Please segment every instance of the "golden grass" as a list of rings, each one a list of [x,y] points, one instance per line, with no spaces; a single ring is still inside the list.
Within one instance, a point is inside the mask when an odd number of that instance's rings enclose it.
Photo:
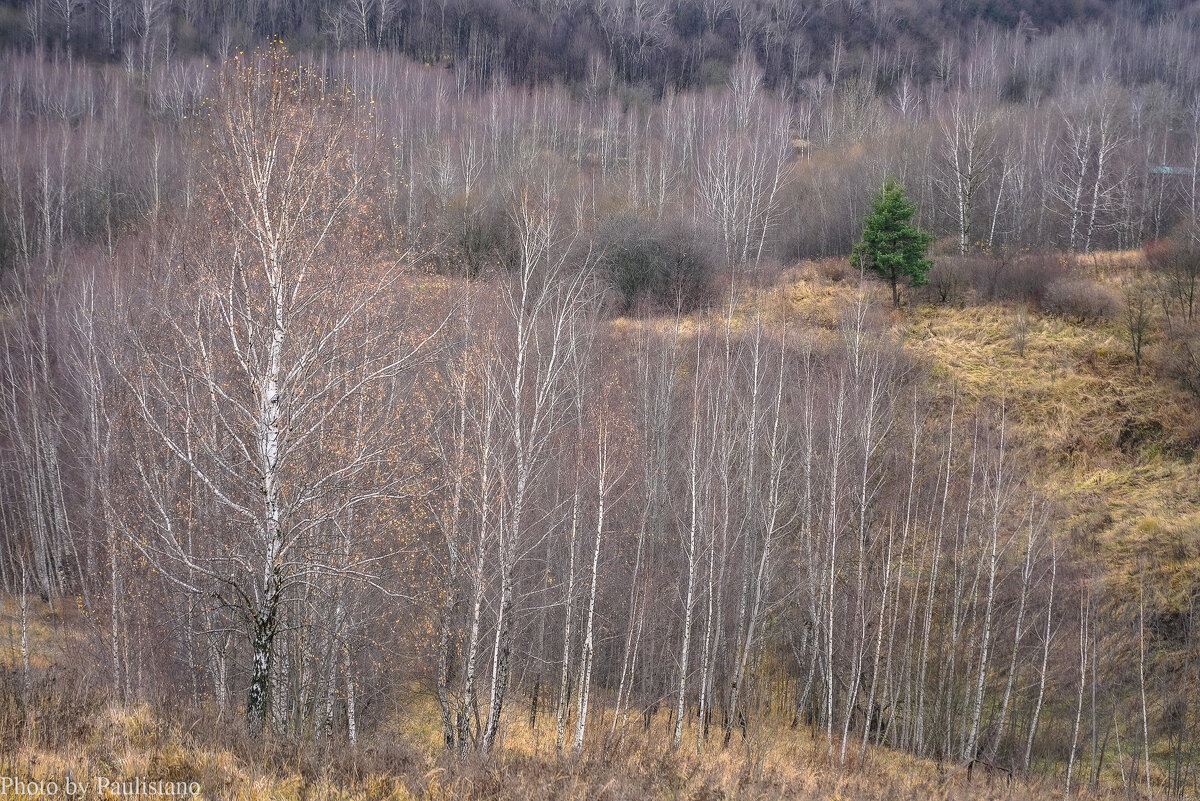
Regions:
[[[30,593],[25,597],[26,609],[22,622],[21,596],[0,594],[0,665],[21,666],[22,628],[23,622],[30,669],[37,670],[47,668],[62,654],[70,651],[83,641],[83,632],[74,624],[81,615],[82,599],[60,598],[53,609],[35,593]]]
[[[1142,269],[1147,266],[1145,255],[1141,249],[1101,251],[1075,257],[1077,264],[1089,271],[1094,278],[1111,283],[1122,283],[1130,272]]]
[[[1136,368],[1119,322],[1081,323],[1027,311],[1028,336],[1021,353],[1013,335],[1018,307],[996,304],[966,306],[915,304],[901,312],[883,312],[894,335],[927,366],[933,391],[946,399],[956,392],[966,411],[982,400],[1004,403],[1009,420],[1028,449],[1032,483],[1056,502],[1061,513],[1059,528],[1102,558],[1114,588],[1129,594],[1143,585],[1152,588],[1150,600],[1167,609],[1182,604],[1200,579],[1200,462],[1191,458],[1191,447],[1200,437],[1197,403],[1148,367]],[[860,289],[856,274],[848,270],[838,282],[826,277],[838,271],[817,263],[802,263],[784,273],[783,280],[763,297],[770,316],[804,326],[819,339],[834,336],[844,312],[863,291],[878,310],[890,308],[890,292],[882,282],[870,280]],[[1142,251],[1113,251],[1082,257],[1079,264],[1098,280],[1118,287],[1128,282],[1131,271],[1145,267]]]
[[[1017,352],[1011,332],[1015,312],[999,305],[966,308],[924,307],[915,311],[904,334],[905,344],[926,358],[944,391],[958,390],[965,398],[1001,398],[1033,456],[1031,478],[1065,511],[1060,527],[1097,552],[1118,589],[1151,578],[1164,589],[1158,600],[1170,607],[1180,602],[1200,569],[1195,539],[1200,526],[1200,465],[1190,458],[1191,443],[1197,438],[1196,403],[1146,368],[1138,371],[1116,325],[1085,325],[1029,313],[1029,335],[1023,355]],[[1153,538],[1137,533],[1140,522],[1149,517],[1161,518],[1164,537]],[[1164,548],[1169,537],[1185,540]],[[1155,565],[1155,575],[1143,573]]]
[[[214,727],[242,725],[237,719],[220,724],[206,717],[185,726],[157,717],[151,707],[108,705],[99,710],[86,738],[52,749],[30,737],[14,753],[0,757],[0,775],[21,776],[25,781],[62,781],[68,775],[95,788],[95,777],[200,782],[201,798],[240,801],[296,801],[311,799],[355,801],[408,801],[412,799],[542,799],[558,801],[593,799],[743,799],[750,801],[773,799],[931,799],[935,801],[1001,799],[1020,801],[1062,797],[1062,788],[1055,780],[1012,780],[1005,774],[955,772],[931,762],[872,747],[860,756],[852,745],[847,765],[837,765],[822,738],[764,719],[745,740],[736,735],[729,748],[721,747],[719,731],[696,753],[694,728],[685,729],[684,744],[677,752],[669,750],[666,715],[659,715],[645,732],[637,715],[610,740],[602,709],[582,754],[556,751],[552,718],[543,715],[535,732],[524,714],[513,714],[503,727],[502,746],[491,759],[458,763],[441,753],[436,743],[424,741],[431,725],[436,736],[436,711],[431,700],[412,709],[397,730],[411,732],[422,741],[404,744],[413,749],[400,764],[390,764],[373,753],[373,743],[390,737],[385,728],[355,751],[339,741],[322,752],[323,744],[243,743],[231,750],[215,742]]]
[[[883,282],[869,278],[860,285],[859,275],[842,261],[803,262],[785,270],[775,285],[744,294],[735,306],[732,325],[740,331],[759,312],[771,326],[785,324],[825,344],[835,340],[848,311],[863,297],[901,343],[927,367],[933,393],[945,400],[957,393],[962,411],[969,411],[983,400],[996,404],[1003,400],[1010,425],[1026,448],[1030,479],[1059,509],[1058,529],[1102,558],[1113,587],[1127,596],[1144,585],[1153,588],[1149,599],[1167,609],[1182,604],[1200,576],[1200,462],[1190,456],[1200,436],[1197,402],[1153,371],[1154,341],[1149,348],[1150,367],[1136,368],[1119,320],[1085,324],[1027,310],[1028,335],[1022,352],[1013,334],[1019,308],[999,303],[963,306],[916,303],[899,312],[891,309],[890,290]],[[1079,265],[1094,279],[1119,288],[1146,264],[1141,250],[1100,252],[1079,258]],[[644,320],[622,318],[613,324],[614,330],[625,334],[646,326],[665,332],[675,321],[661,317]],[[680,321],[681,334],[692,334],[698,322],[693,315]],[[1153,537],[1138,526],[1147,518],[1161,521]]]
[[[67,775],[95,789],[97,777],[105,777],[114,782],[141,778],[149,781],[198,782],[202,789],[200,798],[257,801],[310,798],[337,799],[408,799],[406,776],[372,773],[348,781],[346,773],[334,769],[331,762],[325,774],[282,770],[277,760],[267,764],[251,751],[238,754],[212,741],[209,735],[215,727],[240,727],[244,723],[236,717],[223,723],[208,719],[188,726],[158,717],[145,703],[124,707],[110,703],[97,712],[84,738],[65,746],[49,746],[33,730],[26,733],[15,752],[0,757],[0,775],[17,776],[26,781],[55,781],[62,784]],[[6,798],[21,799],[21,794],[9,794]],[[98,797],[119,797],[115,794]]]
[[[544,801],[741,799],[745,801],[906,799],[1039,801],[1062,796],[1056,779],[1009,780],[1006,774],[944,777],[953,767],[874,747],[860,755],[852,742],[845,766],[835,763],[822,737],[772,718],[754,718],[746,740],[737,734],[727,749],[716,729],[697,754],[694,725],[685,726],[682,748],[669,750],[669,721],[664,710],[643,730],[641,715],[630,715],[610,738],[612,712],[598,701],[583,753],[572,755],[569,745],[561,754],[556,748],[552,713],[542,713],[535,729],[516,698],[505,721],[496,754],[459,763],[442,752],[440,724],[435,701],[415,685],[403,689],[404,707],[365,733],[357,749],[348,747],[342,734],[332,741],[287,741],[269,736],[258,742],[244,736],[244,721],[236,711],[219,720],[212,710],[178,712],[140,702],[122,706],[98,693],[80,693],[61,683],[32,694],[34,707],[22,715],[0,714],[0,776],[16,776],[27,782],[75,780],[95,789],[97,779],[199,782],[202,798],[241,801],[439,801],[483,799]],[[49,649],[61,626],[53,621],[64,616],[40,607],[29,618],[30,629],[41,633],[36,647]],[[37,796],[8,793],[13,801]]]

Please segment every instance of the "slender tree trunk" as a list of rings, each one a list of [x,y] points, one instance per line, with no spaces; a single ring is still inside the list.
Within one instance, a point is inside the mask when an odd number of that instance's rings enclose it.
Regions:
[[[1139,688],[1143,736],[1144,763],[1146,791],[1147,798],[1152,798],[1148,729],[1148,720],[1145,681],[1145,641],[1144,588],[1139,598]]]
[[[689,467],[689,488],[690,518],[685,556],[687,563],[683,626],[681,631],[679,669],[672,749],[678,749],[682,738],[688,679],[691,633],[693,622],[698,537],[701,524],[700,493],[700,445],[699,441],[700,423],[700,342],[697,336],[696,378],[693,403],[692,428]]]
[[[1013,642],[1005,688],[999,712],[997,716],[997,730],[994,736],[988,759],[994,762],[1002,741],[1007,721],[1007,716],[1017,671],[1017,662],[1023,631],[1024,618],[1032,571],[1032,554],[1034,549],[1035,529],[1034,511],[1031,500],[1029,529],[1025,553],[1025,559],[1022,571],[1022,580],[1014,631]]]
[[[1064,798],[1069,797],[1071,789],[1078,744],[1087,679],[1087,661],[1090,600],[1085,597],[1081,602],[1081,623],[1079,635],[1079,686],[1077,697],[1076,712],[1066,770],[1065,791]]]
[[[995,589],[999,558],[999,527],[1004,504],[1005,486],[1004,464],[1005,456],[1005,423],[1002,412],[999,451],[993,482],[991,502],[992,508],[990,552],[988,558],[988,587],[985,601],[983,638],[981,644],[973,714],[964,759],[976,759],[979,727],[982,716],[985,682],[989,664],[990,648],[993,636],[993,613],[995,601]]]
[[[352,654],[348,643],[343,647],[344,669],[344,675],[346,690],[347,737],[352,749],[357,743],[357,693]]]
[[[575,735],[573,747],[574,753],[578,754],[582,751],[587,724],[594,653],[594,636],[596,601],[599,567],[605,520],[605,505],[607,490],[607,444],[604,439],[605,433],[601,424],[601,442],[598,455],[597,475],[598,505],[596,534],[594,543],[591,578],[585,627],[583,648],[581,656],[579,699]]]
[[[1037,698],[1030,723],[1022,765],[1024,770],[1028,772],[1030,764],[1033,743],[1037,732],[1044,701],[1048,671],[1048,660],[1052,635],[1054,593],[1057,570],[1057,548],[1053,545],[1052,550],[1051,573],[1047,604],[1046,623],[1043,635],[1043,651],[1041,665],[1039,673],[1039,685]]]
[[[572,515],[569,546],[567,588],[564,603],[565,616],[563,631],[562,664],[556,716],[556,748],[561,750],[565,739],[566,722],[570,701],[568,689],[571,661],[576,573],[576,546],[581,504],[580,491],[580,472],[579,468],[580,454],[576,461],[575,485],[572,504]],[[582,421],[576,429],[579,440],[578,448],[582,449]]]

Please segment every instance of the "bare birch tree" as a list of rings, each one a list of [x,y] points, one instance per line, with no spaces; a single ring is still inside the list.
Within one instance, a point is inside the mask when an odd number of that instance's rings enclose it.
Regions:
[[[356,546],[340,558],[336,528],[368,503],[385,504],[404,491],[404,459],[391,447],[405,381],[429,346],[433,331],[415,326],[406,311],[402,263],[383,261],[364,232],[370,142],[360,139],[346,102],[276,49],[257,59],[233,61],[223,76],[213,114],[206,181],[191,219],[158,255],[165,263],[159,280],[147,287],[134,323],[146,334],[137,343],[138,365],[122,374],[142,423],[158,443],[164,464],[141,460],[138,468],[152,497],[151,530],[131,529],[132,541],[175,587],[237,610],[250,648],[250,675],[246,709],[251,732],[260,732],[268,724],[278,634],[300,589],[324,575],[381,585],[378,567],[387,557]],[[175,519],[180,504],[200,501],[177,497],[171,464],[182,470],[212,513],[205,543],[184,542]]]

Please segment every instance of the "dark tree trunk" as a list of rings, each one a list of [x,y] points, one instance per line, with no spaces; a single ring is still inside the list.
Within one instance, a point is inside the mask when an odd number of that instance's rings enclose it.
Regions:
[[[261,736],[265,731],[269,704],[269,684],[273,661],[273,646],[277,624],[277,603],[272,597],[255,617],[252,644],[252,673],[247,699],[247,723],[250,734],[255,737]]]

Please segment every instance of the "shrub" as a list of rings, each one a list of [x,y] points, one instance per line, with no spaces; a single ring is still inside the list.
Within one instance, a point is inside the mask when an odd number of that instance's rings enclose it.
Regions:
[[[1177,318],[1189,323],[1195,315],[1200,293],[1200,248],[1193,244],[1188,239],[1182,238],[1178,240],[1152,240],[1144,246],[1145,256],[1156,277],[1163,296],[1163,307],[1168,317]]]
[[[851,269],[847,260],[842,258],[826,258],[815,262],[815,267],[818,275],[833,283],[839,283],[846,280],[850,275]],[[859,273],[855,269],[854,274],[856,281]]]
[[[429,262],[434,269],[443,274],[475,276],[492,269],[512,270],[520,257],[514,231],[505,207],[498,199],[489,197],[477,202],[468,209],[460,198],[453,199],[417,238],[420,246],[427,249]]]
[[[1030,327],[1027,313],[1024,307],[1020,307],[1017,311],[1011,327],[1011,332],[1014,347],[1019,357],[1024,357],[1030,331]]]
[[[1164,345],[1165,365],[1168,374],[1178,382],[1180,386],[1192,395],[1195,399],[1200,400],[1200,332],[1183,329],[1177,329],[1170,332]]]
[[[1119,306],[1118,300],[1112,291],[1084,277],[1072,277],[1056,280],[1047,287],[1042,305],[1047,312],[1069,319],[1084,322],[1110,319],[1115,316]]]
[[[639,303],[689,310],[701,305],[708,299],[710,283],[719,263],[719,246],[687,223],[650,220],[628,213],[613,216],[603,223],[597,233],[601,272],[621,296],[626,313]]]
[[[944,258],[938,258],[926,277],[930,291],[938,303],[951,303],[958,299],[964,280],[960,265]]]
[[[1003,251],[996,255],[983,255],[966,257],[952,261],[951,265],[974,290],[979,299],[990,301],[1022,301],[1041,305],[1051,284],[1068,276],[1067,266],[1062,258],[1053,254],[1034,254],[1015,256]]]

